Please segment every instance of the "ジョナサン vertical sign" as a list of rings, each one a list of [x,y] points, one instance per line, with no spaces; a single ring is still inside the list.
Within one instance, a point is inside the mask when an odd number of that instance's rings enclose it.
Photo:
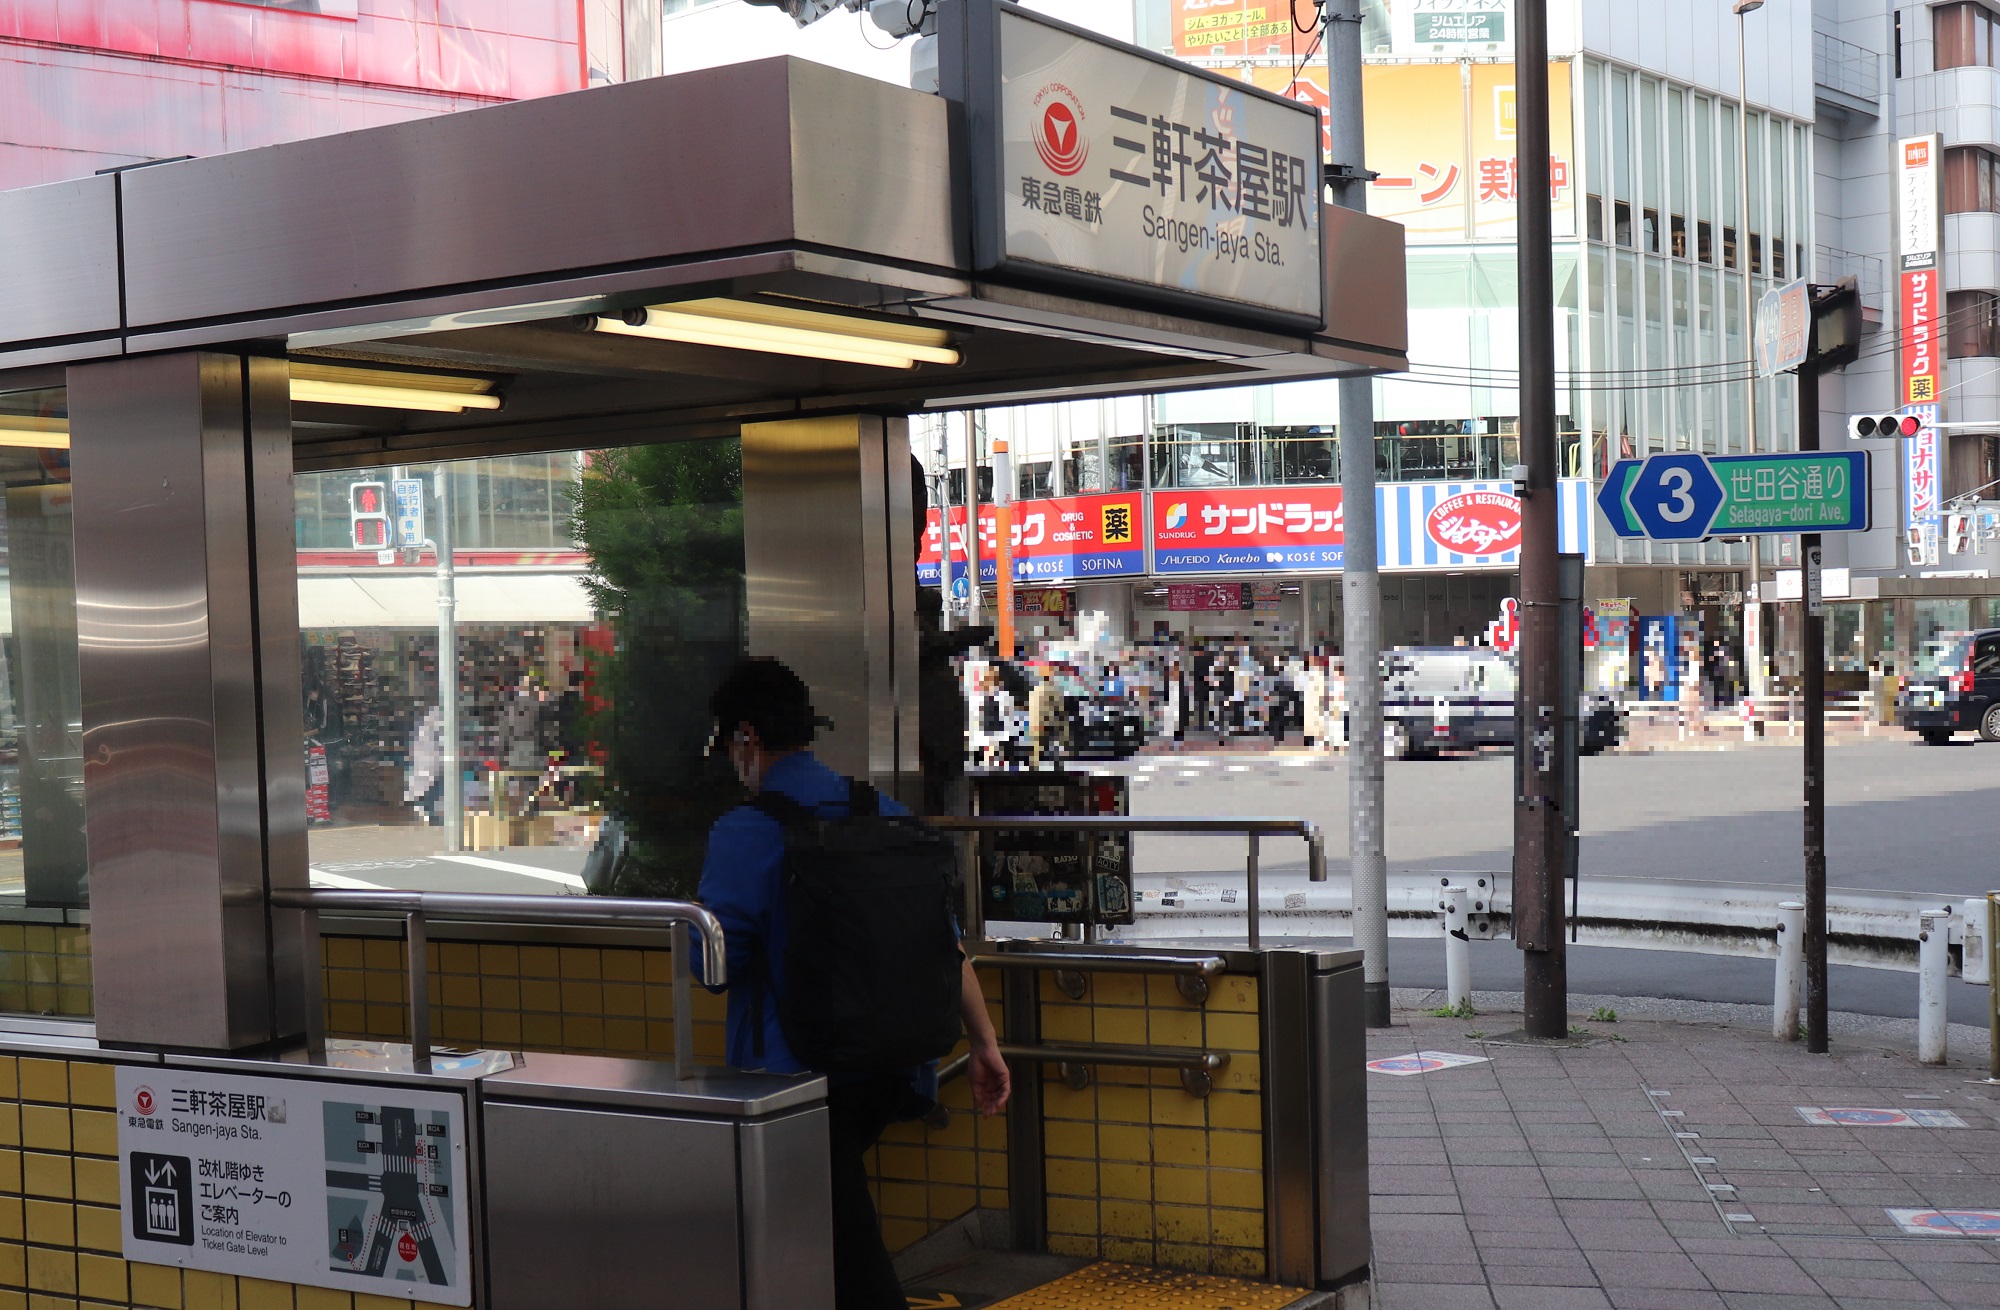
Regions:
[[[1237,315],[1313,330],[1324,324],[1319,121],[1314,108],[995,0],[964,0],[941,11],[941,90],[967,107],[975,267],[1015,278],[1089,287],[1185,308],[1226,306]]]
[[[1899,376],[1899,403],[1925,420],[1919,435],[1904,442],[1905,526],[1918,526],[1935,517],[1941,504],[1939,438],[1935,428],[1944,391],[1944,363],[1942,257],[1941,135],[1934,133],[1898,141],[1897,251],[1902,342]]]

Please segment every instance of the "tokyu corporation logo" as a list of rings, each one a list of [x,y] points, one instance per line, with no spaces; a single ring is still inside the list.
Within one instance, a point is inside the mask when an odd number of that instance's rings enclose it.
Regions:
[[[1083,166],[1089,148],[1081,127],[1086,116],[1079,99],[1070,89],[1059,83],[1050,83],[1037,94],[1034,104],[1039,113],[1034,130],[1034,144],[1041,161],[1058,176],[1074,176]]]

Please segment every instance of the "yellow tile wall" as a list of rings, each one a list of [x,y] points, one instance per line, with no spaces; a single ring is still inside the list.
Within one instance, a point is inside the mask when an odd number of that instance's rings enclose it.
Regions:
[[[1227,1050],[1232,1058],[1206,1099],[1186,1093],[1176,1072],[1096,1066],[1091,1086],[1078,1093],[1065,1087],[1052,1066],[1043,1067],[1045,1181],[1050,1252],[1254,1278],[1266,1275],[1258,989],[1255,977],[1218,978],[1204,1007],[1186,1001],[1170,976],[1091,974],[1084,998],[1072,1002],[1044,975],[1038,1002],[1044,1042],[1143,1045]],[[969,1085],[958,1079],[943,1089],[951,1123],[941,1131],[916,1123],[894,1126],[886,1133],[871,1165],[885,1239],[896,1252],[974,1209],[1008,1206],[1005,1123],[971,1115]],[[981,971],[990,1011],[1001,1028],[998,972]]]
[[[588,947],[431,941],[428,948],[432,1042],[439,1044],[624,1056],[669,1056],[673,1048],[671,953],[667,948]],[[328,1036],[407,1040],[405,943],[393,938],[328,936],[323,939],[325,1012]],[[721,1063],[724,1057],[725,997],[694,989],[695,1053],[700,1062]]]
[[[950,1115],[947,1127],[935,1130],[918,1121],[890,1126],[869,1161],[877,1208],[886,1244],[895,1253],[976,1208],[1006,1210],[1008,1202],[1006,1117],[982,1117],[972,1107],[970,1080],[961,1077],[943,1085],[941,1098]],[[996,970],[982,970],[979,975],[996,1031],[1001,1027],[1000,976]]]
[[[58,1017],[87,1017],[93,1013],[89,926],[30,923],[0,923],[0,1011]]]
[[[1093,974],[1085,997],[1073,1002],[1044,975],[1039,996],[1043,1041],[1217,1049],[1232,1054],[1207,1097],[1195,1097],[1182,1088],[1178,1071],[1094,1067],[1090,1087],[1072,1092],[1048,1065],[1043,1072],[1048,1248],[1054,1253],[1253,1278],[1266,1274],[1262,1150],[1262,1103],[1257,980],[1229,975],[1215,981],[1205,1006],[1184,1000],[1170,976]]]
[[[163,1310],[386,1310],[415,1307],[414,1301],[128,1262],[120,1257],[122,1232],[116,1138],[114,1065],[100,1062],[0,1056],[0,1310],[80,1310],[87,1307],[159,1308]]]

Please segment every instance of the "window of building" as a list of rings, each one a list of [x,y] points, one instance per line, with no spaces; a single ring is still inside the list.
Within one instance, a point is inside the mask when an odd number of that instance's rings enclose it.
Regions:
[[[1968,290],[1947,292],[1947,339],[1949,358],[2000,357],[2000,296],[1991,291]]]
[[[1703,264],[1714,264],[1713,232],[1711,223],[1704,220],[1697,224],[1696,258]]]
[[[1153,486],[1166,488],[1179,487],[1190,488],[1255,485],[1258,480],[1255,425],[1245,423],[1200,423],[1163,427],[1153,446]]]
[[[1693,197],[1692,212],[1700,225],[1711,225],[1715,218],[1716,188],[1715,178],[1714,121],[1711,99],[1700,95],[1693,97]]]
[[[1934,38],[1934,65],[1937,70],[1973,66],[1993,66],[2000,53],[2000,15],[1983,5],[1962,0],[1962,2],[1937,5],[1932,10]]]
[[[451,850],[499,852],[497,870],[520,866],[519,885],[580,884],[576,875],[606,813],[619,814],[638,858],[622,891],[639,895],[691,895],[707,828],[734,801],[723,777],[705,759],[708,691],[746,647],[740,445],[728,437],[574,454],[568,480],[555,489],[575,529],[562,548],[499,564],[467,548],[454,549],[452,656],[440,662],[439,580],[431,551],[415,566],[338,565],[302,558],[299,579],[308,841],[314,864],[351,868],[370,859],[423,860]],[[437,521],[439,496],[504,498],[512,461],[501,457],[404,470],[421,483],[428,521]],[[437,866],[480,890],[512,890],[511,875],[458,863]],[[300,474],[299,483],[352,482],[353,473]],[[448,705],[456,705],[456,740],[446,743]]]
[[[1603,197],[1589,193],[1586,197],[1586,233],[1589,240],[1601,242],[1605,240]]]
[[[1315,483],[1336,481],[1339,476],[1336,431],[1332,426],[1291,426],[1287,427],[1266,427],[1261,430],[1263,446],[1263,481],[1267,484]]]
[[[234,2],[264,7],[354,20],[357,16],[357,0],[234,0]]]
[[[1656,209],[1645,209],[1642,216],[1644,247],[1649,253],[1658,254],[1660,250],[1659,213]]]
[[[1630,203],[1622,200],[1614,202],[1613,211],[1613,235],[1615,244],[1629,248],[1633,245],[1632,208]]]
[[[2000,155],[1980,145],[1945,148],[1943,163],[1943,185],[1946,211],[1950,213],[1977,212],[1996,212],[1996,173],[2000,173]]]
[[[1750,269],[1753,275],[1762,275],[1764,271],[1763,260],[1762,239],[1760,234],[1753,232],[1748,236]]]
[[[87,1017],[92,1011],[83,779],[82,712],[65,390],[57,388],[0,394],[0,430],[8,438],[0,453],[0,565],[4,565],[5,593],[0,599],[0,830],[0,1010],[58,1017]]]
[[[1670,217],[1670,252],[1675,258],[1686,259],[1689,254],[1687,243],[1686,220],[1682,215],[1675,214]]]
[[[1737,229],[1733,226],[1724,226],[1723,231],[1723,267],[1732,270],[1738,268],[1737,241]]]

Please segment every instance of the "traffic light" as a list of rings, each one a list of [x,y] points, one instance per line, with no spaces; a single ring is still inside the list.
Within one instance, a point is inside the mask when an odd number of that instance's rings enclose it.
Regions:
[[[379,482],[357,482],[350,486],[351,544],[354,549],[376,551],[389,549],[391,545],[390,519],[386,484]]]
[[[1913,415],[1851,415],[1848,421],[1848,433],[1851,439],[1889,439],[1914,437],[1920,433],[1923,425],[1921,419]]]
[[[1971,543],[1971,516],[1963,513],[1951,513],[1946,516],[1946,551],[1953,556],[1967,553]]]

